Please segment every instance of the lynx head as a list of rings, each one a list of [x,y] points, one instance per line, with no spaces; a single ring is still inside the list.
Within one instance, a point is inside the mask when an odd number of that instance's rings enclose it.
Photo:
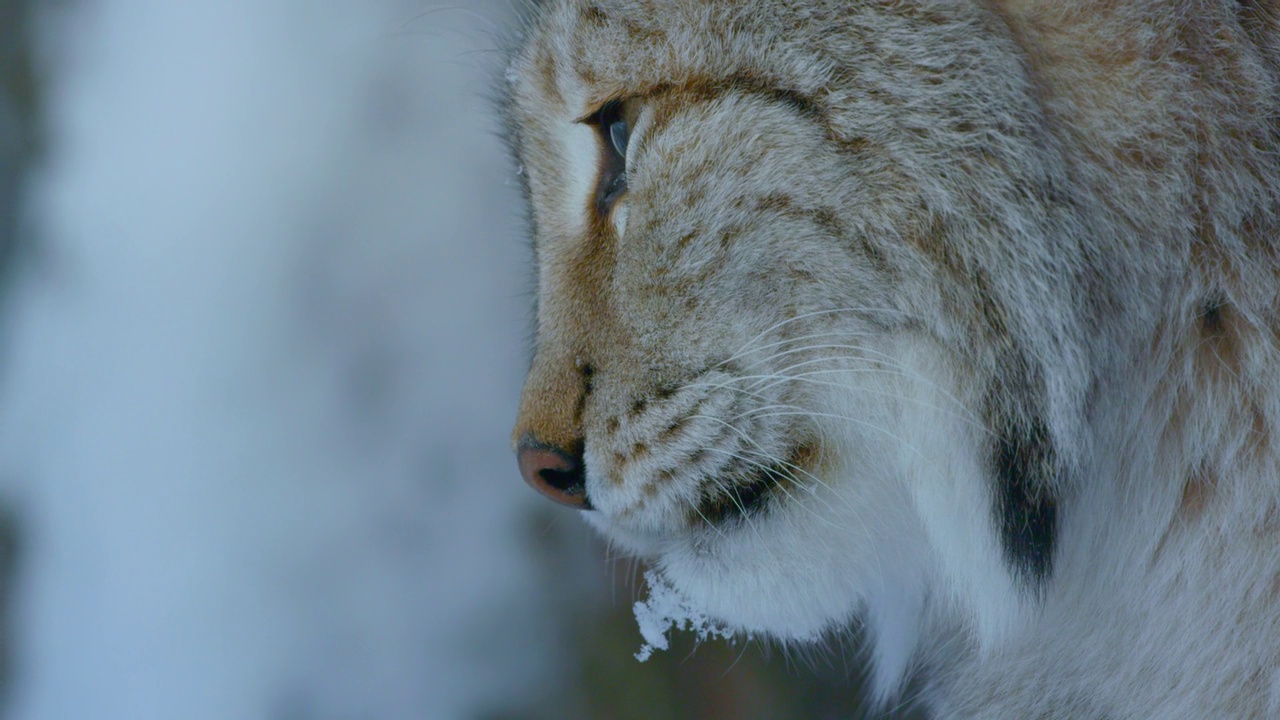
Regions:
[[[1052,572],[1057,494],[1068,486],[1087,378],[1083,332],[1090,305],[1078,283],[1086,265],[1067,182],[1012,45],[993,18],[955,2],[906,3],[556,0],[538,10],[509,74],[508,122],[531,210],[537,273],[536,347],[513,437],[526,481],[575,508],[614,542],[648,558],[694,602],[731,624],[785,638],[811,638],[869,611],[883,673],[901,672],[931,586],[945,589],[933,599],[963,609],[983,636],[997,637]]]

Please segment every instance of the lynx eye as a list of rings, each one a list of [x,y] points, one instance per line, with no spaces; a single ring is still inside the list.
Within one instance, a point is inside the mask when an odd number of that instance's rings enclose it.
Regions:
[[[603,215],[608,213],[616,202],[627,190],[627,164],[626,156],[635,122],[640,108],[638,100],[609,101],[588,121],[595,126],[600,137],[602,154],[599,178],[596,193],[596,206],[599,213]]]
[[[614,149],[617,154],[622,157],[625,165],[625,159],[627,146],[629,138],[629,129],[625,120],[620,119],[615,121],[610,125],[609,130],[610,139]]]

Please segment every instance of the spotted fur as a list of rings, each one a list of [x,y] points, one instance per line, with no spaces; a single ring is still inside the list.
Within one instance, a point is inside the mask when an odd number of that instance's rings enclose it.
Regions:
[[[531,211],[537,268],[537,342],[514,436],[582,455],[589,521],[616,543],[648,558],[695,603],[730,625],[804,641],[861,621],[869,629],[879,696],[887,701],[914,674],[935,717],[1009,719],[1280,718],[1280,364],[1280,216],[1280,5],[1274,0],[895,0],[550,0],[533,12],[509,73],[508,120]],[[611,146],[594,119],[609,102],[640,103],[625,154],[626,192],[609,205],[598,187]]]

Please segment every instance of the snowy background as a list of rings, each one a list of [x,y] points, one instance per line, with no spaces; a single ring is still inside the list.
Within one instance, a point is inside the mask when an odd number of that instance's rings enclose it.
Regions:
[[[519,482],[507,438],[527,357],[529,277],[518,193],[490,100],[517,4],[498,1],[443,7],[410,0],[81,0],[38,3],[0,0],[0,255],[4,291],[0,329],[0,537],[4,717],[25,720],[366,720],[568,717],[842,717],[854,671],[840,654],[789,673],[783,661],[769,669],[755,647],[687,646],[642,666],[631,659],[641,642],[629,613],[633,567],[613,565],[571,512],[543,502]]]
[[[10,336],[0,433],[8,490],[24,514],[24,575],[15,595],[15,718],[442,718],[508,709],[550,683],[558,660],[552,598],[534,581],[536,533],[506,440],[523,364],[525,253],[515,194],[485,98],[492,59],[482,53],[506,15],[498,4],[442,11],[394,1],[113,0],[56,7],[36,16],[47,147],[29,188],[36,246],[8,300]]]

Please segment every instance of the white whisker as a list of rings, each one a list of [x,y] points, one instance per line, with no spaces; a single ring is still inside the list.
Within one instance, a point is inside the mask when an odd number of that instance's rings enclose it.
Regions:
[[[858,307],[847,307],[827,309],[803,313],[778,322],[762,331],[747,341],[736,351],[735,355],[744,351],[761,338],[781,328],[798,321],[822,315],[828,315],[840,313],[860,313],[864,314],[877,313],[890,313],[902,315],[910,314],[896,308],[876,308],[864,306]]]

